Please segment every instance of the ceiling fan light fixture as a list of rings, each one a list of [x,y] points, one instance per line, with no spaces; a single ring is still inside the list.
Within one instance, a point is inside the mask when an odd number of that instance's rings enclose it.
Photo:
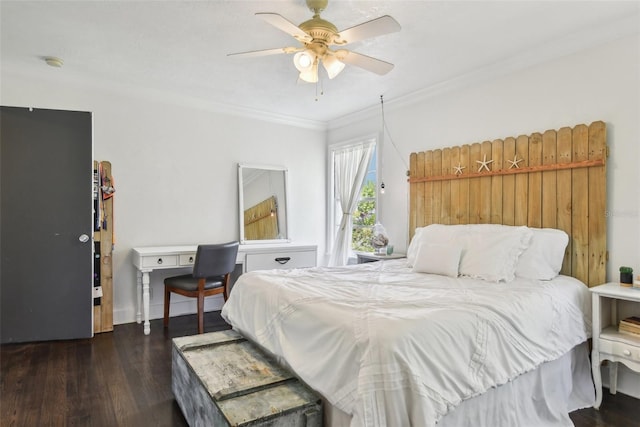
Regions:
[[[314,61],[314,62],[309,70],[300,72],[299,77],[302,80],[309,83],[317,83],[318,81],[318,68],[317,61]]]
[[[313,52],[309,50],[304,50],[304,51],[296,53],[293,60],[295,67],[302,73],[310,71],[314,66],[316,58]]]
[[[335,56],[329,55],[325,55],[322,61],[324,67],[327,72],[329,79],[332,79],[338,75],[344,68],[345,64],[338,60]]]

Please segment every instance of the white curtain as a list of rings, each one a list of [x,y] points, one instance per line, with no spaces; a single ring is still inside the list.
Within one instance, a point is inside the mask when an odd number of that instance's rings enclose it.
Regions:
[[[337,150],[334,154],[335,186],[342,212],[340,223],[334,242],[333,248],[329,262],[329,266],[342,266],[347,264],[349,247],[352,235],[352,215],[355,210],[371,157],[375,148],[375,143],[371,141]]]

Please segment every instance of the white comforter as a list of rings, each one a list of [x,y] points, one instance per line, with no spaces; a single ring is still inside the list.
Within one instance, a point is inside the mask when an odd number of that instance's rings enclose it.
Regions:
[[[452,278],[411,272],[403,259],[337,268],[255,271],[240,276],[221,314],[235,329],[285,360],[298,376],[344,412],[353,415],[352,426],[431,426],[462,401],[508,381],[546,361],[554,360],[588,338],[590,327],[590,299],[587,287],[573,278],[562,276],[548,282],[521,280],[500,284],[465,278]]]

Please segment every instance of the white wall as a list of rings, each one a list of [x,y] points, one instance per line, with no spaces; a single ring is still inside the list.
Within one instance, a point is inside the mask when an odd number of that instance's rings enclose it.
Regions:
[[[608,248],[610,255],[607,271],[607,280],[618,281],[618,266],[629,265],[640,275],[640,152],[640,38],[636,35],[507,75],[448,90],[439,90],[417,102],[385,102],[386,123],[399,154],[390,141],[389,135],[385,135],[382,158],[386,192],[381,198],[381,219],[398,251],[407,246],[408,230],[408,187],[405,174],[410,153],[525,134],[600,120],[606,122],[610,156],[608,160],[607,205]],[[380,110],[368,114],[345,118],[331,124],[327,143],[335,143],[373,132],[381,132]],[[632,394],[640,397],[640,381],[636,381]]]
[[[115,324],[135,321],[136,290],[136,274],[131,262],[131,248],[138,246],[209,243],[239,239],[237,183],[237,163],[281,165],[289,169],[290,197],[290,219],[289,230],[294,243],[319,244],[319,254],[324,250],[324,234],[325,212],[325,131],[292,126],[220,113],[208,108],[201,102],[172,98],[170,93],[160,94],[125,91],[115,85],[105,88],[64,80],[56,74],[49,80],[18,75],[2,70],[2,105],[88,111],[93,112],[94,159],[111,161],[115,185],[115,248],[113,256],[114,278],[114,320]],[[151,276],[151,318],[162,317],[163,277],[181,270],[165,272],[154,272]],[[172,314],[195,312],[195,302],[176,295],[172,299]],[[207,309],[221,308],[222,299],[208,298]]]

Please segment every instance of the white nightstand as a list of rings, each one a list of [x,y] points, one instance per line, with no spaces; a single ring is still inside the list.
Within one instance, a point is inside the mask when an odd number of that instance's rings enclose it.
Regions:
[[[596,400],[594,407],[598,409],[602,401],[602,381],[600,367],[601,362],[605,360],[610,361],[609,376],[610,392],[615,395],[617,387],[617,365],[619,361],[633,371],[640,372],[640,337],[618,333],[619,316],[618,311],[618,301],[622,300],[640,303],[640,290],[621,286],[616,282],[602,285],[591,288],[592,298],[593,339],[592,346],[592,370],[596,391]],[[636,314],[640,314],[640,304],[638,304]]]

